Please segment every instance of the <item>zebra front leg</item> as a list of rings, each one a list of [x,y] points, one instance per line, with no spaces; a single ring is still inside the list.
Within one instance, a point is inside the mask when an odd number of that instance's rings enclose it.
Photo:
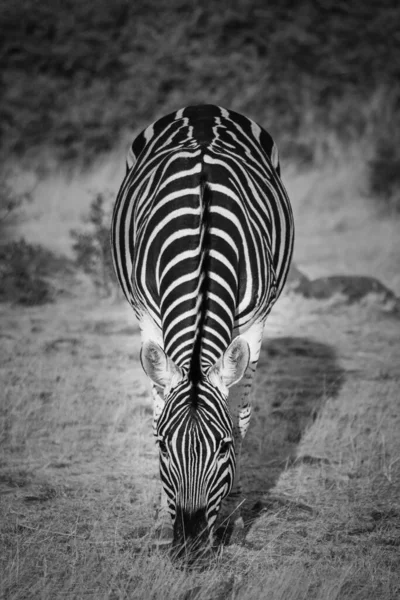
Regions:
[[[158,506],[156,507],[155,518],[155,530],[156,540],[155,545],[159,547],[171,544],[173,537],[173,528],[171,516],[168,504],[168,499],[163,487],[162,482],[160,482],[160,490]],[[163,392],[153,384],[152,389],[153,398],[154,402],[153,407],[153,433],[156,437],[157,429],[157,423],[158,419],[161,414],[164,407]]]
[[[237,542],[243,539],[244,531],[244,522],[241,513],[241,506],[243,502],[241,479],[241,451],[243,440],[246,434],[250,420],[251,414],[251,401],[250,394],[252,382],[257,363],[248,365],[249,366],[241,382],[231,388],[229,396],[229,402],[230,410],[233,422],[233,437],[236,460],[236,471],[232,489],[224,501],[221,513],[221,527],[226,528],[231,542]]]
[[[241,467],[240,462],[242,444],[250,422],[251,414],[251,388],[259,357],[263,334],[264,322],[259,322],[254,324],[245,332],[239,335],[249,343],[250,355],[250,361],[243,378],[229,390],[229,397],[228,401],[233,424],[233,437],[236,459],[236,471],[232,488],[222,507],[220,522],[231,532],[229,536],[232,542],[239,541],[244,538],[244,522],[241,513],[241,507],[243,500],[240,473]]]
[[[155,522],[155,537],[156,535],[155,545],[159,547],[162,546],[167,546],[173,543],[173,526],[171,516],[169,509],[167,496],[161,483],[161,487],[158,508],[156,509]]]

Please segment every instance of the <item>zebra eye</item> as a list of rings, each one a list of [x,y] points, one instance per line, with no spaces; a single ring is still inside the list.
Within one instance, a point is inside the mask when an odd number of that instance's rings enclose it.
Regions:
[[[224,455],[228,453],[232,444],[232,442],[230,441],[222,441],[220,446],[219,453],[220,455]]]
[[[167,455],[168,454],[166,442],[162,440],[160,440],[159,439],[158,444],[160,451],[163,455]]]

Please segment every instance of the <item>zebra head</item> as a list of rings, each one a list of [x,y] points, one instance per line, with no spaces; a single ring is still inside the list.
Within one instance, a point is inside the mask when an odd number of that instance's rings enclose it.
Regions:
[[[195,377],[174,363],[155,342],[145,342],[142,348],[141,359],[144,370],[154,383],[164,391],[164,408],[155,423],[155,433],[159,449],[161,479],[166,494],[173,523],[173,546],[179,554],[195,551],[212,544],[213,528],[223,499],[231,490],[235,476],[236,464],[232,418],[229,411],[228,390],[243,377],[248,365],[250,353],[248,343],[238,336],[209,370]]]

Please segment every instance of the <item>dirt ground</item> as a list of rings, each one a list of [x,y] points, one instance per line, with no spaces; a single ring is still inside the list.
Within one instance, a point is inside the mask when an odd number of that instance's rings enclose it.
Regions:
[[[157,455],[151,432],[152,407],[149,385],[139,363],[140,338],[137,324],[126,302],[99,298],[87,280],[81,280],[55,303],[35,308],[1,304],[0,363],[1,390],[0,453],[1,597],[8,598],[278,598],[327,598],[394,599],[400,597],[400,317],[378,294],[370,293],[354,300],[336,289],[325,299],[306,298],[289,290],[278,302],[269,319],[253,392],[254,409],[242,460],[247,538],[242,545],[226,547],[217,562],[202,573],[186,575],[150,549],[149,538],[158,490]],[[293,204],[297,231],[295,257],[297,266],[310,278],[338,275],[374,277],[400,296],[400,247],[397,221],[377,216],[370,201],[362,195],[362,172],[356,163],[334,170],[290,175],[285,179]],[[81,175],[72,185],[56,179],[42,183],[19,231],[30,239],[60,250],[67,246],[68,232],[88,204],[82,191],[90,184]],[[119,168],[115,167],[113,178],[100,172],[97,181],[110,181],[117,187]]]

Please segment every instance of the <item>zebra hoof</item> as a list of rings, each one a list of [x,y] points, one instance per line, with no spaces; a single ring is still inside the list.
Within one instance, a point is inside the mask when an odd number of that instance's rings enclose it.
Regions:
[[[170,540],[161,540],[157,539],[153,541],[152,545],[152,549],[156,551],[168,551],[171,549],[172,545],[172,539]]]
[[[153,544],[154,547],[160,549],[168,549],[172,545],[173,537],[173,530],[171,526],[163,524],[155,528],[155,538]]]

